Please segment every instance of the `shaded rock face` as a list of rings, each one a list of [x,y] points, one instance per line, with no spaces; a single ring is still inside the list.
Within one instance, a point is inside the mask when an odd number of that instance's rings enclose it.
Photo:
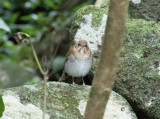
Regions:
[[[133,2],[130,2],[129,11],[130,16],[133,18],[137,18],[144,19],[146,20],[159,22],[160,20],[160,0],[130,0]]]
[[[160,20],[160,0],[128,0],[130,1],[129,4],[129,17],[132,18],[145,19],[143,20],[152,21],[159,22]],[[110,0],[102,0],[104,1],[101,7],[101,8],[105,8],[106,10],[107,11],[108,11],[109,1]]]
[[[48,90],[47,95],[47,110],[46,119],[82,119],[83,115],[84,115],[85,109],[87,102],[86,103],[90,90],[91,86],[86,86],[72,85],[64,83],[49,82],[47,85]],[[43,84],[36,84],[38,85],[33,85],[31,86],[27,85],[19,87],[2,90],[1,89],[0,94],[3,94],[4,103],[6,108],[4,114],[15,119],[40,119],[42,116],[43,94]],[[123,97],[118,94],[112,91],[109,101],[108,105],[107,105],[105,114],[104,119],[121,119],[119,118],[128,119],[137,119],[137,117],[136,116],[127,102]]]
[[[124,42],[121,51],[121,55],[117,71],[117,75],[114,90],[124,96],[134,107],[134,110],[138,113],[139,118],[144,119],[160,119],[160,88],[159,90],[160,84],[160,29],[160,25],[153,21],[147,21],[140,19],[128,19],[126,25],[126,30]],[[93,55],[93,60],[91,72],[95,73],[97,65],[99,60],[99,56],[101,49],[101,45],[103,38],[103,33],[98,35],[102,37],[97,37],[94,35],[101,32],[96,32],[100,27],[104,34],[103,26],[106,19],[104,20],[106,12],[104,9],[96,8],[93,6],[86,6],[78,10],[72,23],[71,30],[72,41],[76,41],[79,37],[84,36],[86,41],[90,42],[90,38],[94,39],[93,40],[92,45],[90,45]],[[95,17],[88,17],[91,16],[98,16],[100,14],[99,20],[95,19]],[[89,27],[85,27],[85,23],[89,23],[87,22],[91,23]],[[96,50],[93,50],[92,46],[98,46]],[[77,35],[79,31],[83,31],[78,36]],[[95,30],[89,30],[86,28],[91,28]],[[87,38],[87,34],[89,34]]]
[[[117,70],[117,75],[114,90],[116,91],[125,97],[131,103],[141,119],[150,119],[148,118],[156,119],[160,119],[160,65],[160,32],[158,31],[159,25],[154,22],[142,20],[130,19],[129,21],[128,19],[126,26],[127,26],[126,31],[125,38],[121,51],[121,56],[118,69]]]

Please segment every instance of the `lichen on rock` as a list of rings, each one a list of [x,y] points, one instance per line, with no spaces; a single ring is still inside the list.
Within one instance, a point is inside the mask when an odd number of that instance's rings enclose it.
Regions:
[[[101,46],[102,42],[102,40],[105,30],[107,15],[104,14],[102,18],[101,23],[99,27],[96,27],[92,26],[92,20],[93,14],[89,13],[91,14],[85,15],[83,17],[85,21],[85,23],[81,23],[80,26],[80,27],[77,31],[75,35],[74,40],[76,42],[82,39],[86,40],[88,43],[88,45],[91,50],[93,54],[98,51],[100,46]]]
[[[87,101],[91,86],[85,86],[73,85],[64,83],[54,82],[48,82],[47,85],[47,112],[46,119],[82,119],[83,117]],[[0,90],[0,94],[3,94],[4,104],[5,102],[6,109],[4,113],[8,116],[12,117],[16,119],[39,119],[42,117],[43,101],[43,85],[42,83],[40,84],[23,86],[2,90]],[[104,119],[119,119],[122,117],[125,119],[137,119],[136,115],[135,114],[125,99],[121,96],[114,92],[112,92],[110,98],[108,105],[106,109],[106,113],[104,117]]]
[[[119,65],[117,71],[117,76],[114,88],[115,92],[116,91],[122,95],[127,98],[127,99],[134,107],[134,108],[137,112],[138,113],[142,113],[138,116],[142,117],[156,119],[160,117],[160,94],[159,96],[160,78],[159,72],[160,58],[159,56],[160,52],[160,32],[158,31],[159,25],[152,21],[139,20],[135,19],[129,19],[127,22],[126,27],[126,31],[125,38],[121,51],[121,55]]]
[[[75,13],[75,16],[72,22],[71,29],[70,27],[71,38],[72,38],[71,40],[75,42],[80,40],[82,39],[87,41],[90,48],[93,54],[94,54],[99,51],[99,46],[100,48],[102,40],[104,33],[106,24],[107,14],[106,16],[107,11],[104,9],[98,8],[94,6],[90,5],[91,6],[86,6],[82,8]]]
[[[41,118],[43,113],[41,109],[30,103],[26,104],[26,105],[21,103],[21,102],[18,95],[14,94],[17,92],[8,91],[7,90],[3,96],[3,98],[5,106],[5,111],[4,113],[11,117],[15,119],[39,119]],[[48,114],[46,114],[46,119],[49,119],[50,118]]]
[[[154,21],[159,22],[160,20],[160,0],[130,0],[133,2],[130,2],[129,11],[130,17],[133,18],[144,19],[148,21]]]

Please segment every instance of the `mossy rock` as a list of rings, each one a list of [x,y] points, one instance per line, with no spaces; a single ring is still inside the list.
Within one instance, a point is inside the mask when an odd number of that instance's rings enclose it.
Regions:
[[[47,85],[47,110],[46,119],[82,119],[84,114],[87,101],[91,86],[88,86],[72,85],[64,83],[52,82],[48,82]],[[44,87],[43,83],[39,83],[41,84],[31,85],[26,85],[18,87],[2,90],[0,90],[0,94],[2,94],[5,105],[5,110],[4,114],[15,119],[39,119],[42,117],[43,103]],[[137,119],[136,115],[135,114],[125,99],[121,96],[113,91],[111,94],[106,110],[105,114],[104,119],[121,119],[119,118],[128,119]]]
[[[138,4],[134,4],[133,2],[130,2],[129,11],[130,17],[133,18],[145,19],[146,20],[159,22],[160,20],[160,0],[140,0],[142,1]]]
[[[156,24],[155,22],[142,20],[130,19],[129,21],[128,19],[126,26],[127,26],[126,31],[125,38],[123,46],[121,50],[121,56],[117,73],[116,81],[115,83],[114,90],[122,95],[133,105],[135,110],[141,119],[160,119],[160,65],[160,33],[159,28],[160,24]]]
[[[122,95],[127,98],[130,103],[134,106],[134,110],[136,111],[140,118],[151,119],[149,118],[155,119],[159,119],[160,115],[160,88],[159,90],[160,84],[160,25],[153,21],[147,21],[140,19],[128,19],[126,25],[125,39],[121,51],[120,63],[119,63],[115,85],[114,90]],[[80,37],[86,36],[84,37],[89,43],[92,37],[94,45],[98,47],[96,52],[93,52],[93,61],[92,66],[91,73],[95,73],[98,61],[99,61],[99,56],[101,49],[101,44],[97,44],[98,41],[102,41],[103,39],[104,31],[101,29],[105,28],[103,23],[104,23],[106,19],[104,21],[103,19],[106,12],[104,9],[96,8],[93,6],[87,6],[77,11],[73,20],[71,28],[71,32],[72,40],[75,41]],[[87,15],[94,14],[94,15],[99,14],[99,10],[102,17],[98,20],[91,17],[86,17]],[[102,36],[99,39],[94,35],[100,33],[98,34]],[[81,29],[79,36],[76,36]],[[97,32],[99,30],[103,31],[103,32]],[[87,26],[89,22],[90,26]],[[90,30],[91,27],[94,30]],[[98,23],[93,23],[93,21]],[[87,36],[86,34],[91,34]],[[97,41],[93,39],[97,39]],[[91,46],[91,50],[93,49]]]
[[[81,24],[81,23],[85,23],[86,22],[84,18],[82,17],[85,15],[89,15],[91,13],[93,14],[92,18],[93,18],[92,22],[92,26],[95,27],[99,27],[101,23],[102,18],[104,14],[107,14],[107,10],[104,8],[100,8],[96,7],[93,5],[90,5],[83,7],[76,12],[72,21],[72,24],[70,30],[71,40],[73,40],[76,33],[79,28],[80,28]]]

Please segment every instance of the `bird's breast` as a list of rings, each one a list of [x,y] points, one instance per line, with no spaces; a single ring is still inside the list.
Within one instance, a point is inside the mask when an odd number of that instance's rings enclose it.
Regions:
[[[67,74],[74,77],[82,77],[86,75],[89,71],[91,67],[92,60],[91,56],[90,58],[82,59],[84,60],[80,59],[79,59],[73,56],[72,56],[70,57],[69,57],[65,64],[65,65],[64,69]]]

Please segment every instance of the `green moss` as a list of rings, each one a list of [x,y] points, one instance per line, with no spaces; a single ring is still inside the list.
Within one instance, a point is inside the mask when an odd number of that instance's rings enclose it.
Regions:
[[[81,114],[84,110],[88,97],[91,87],[89,86],[72,85],[64,83],[54,82],[48,82],[47,85],[48,92],[47,93],[47,114],[50,115],[50,119],[81,119],[83,118]],[[39,83],[41,84],[31,85],[27,85],[19,87],[2,90],[0,90],[0,94],[1,94],[12,96],[18,99],[20,98],[21,104],[25,105],[30,104],[32,104],[39,108],[37,109],[43,110],[43,83]],[[108,108],[109,109],[110,108],[116,111],[116,113],[112,114],[108,113],[108,116],[115,118],[119,118],[122,116],[127,117],[131,115],[132,119],[137,119],[137,118],[131,107],[123,97],[112,91],[109,103]],[[32,118],[30,117],[30,113],[25,113],[25,111],[24,110],[23,118]],[[121,112],[121,111],[116,109],[115,106],[117,106],[117,108],[125,108],[125,112]],[[13,111],[12,116],[16,117],[19,115],[15,115],[18,113],[23,113],[18,110],[17,111],[14,116],[14,112]],[[9,106],[11,102],[6,102],[6,107]],[[121,113],[120,114],[115,117],[117,112],[118,113]],[[112,104],[114,104],[114,108],[113,106]],[[8,111],[9,112],[13,110]],[[107,118],[106,116],[105,119]]]
[[[125,97],[132,105],[136,112],[141,113],[140,118],[144,117],[148,118],[157,119],[157,117],[160,117],[160,102],[160,88],[159,90],[160,84],[160,75],[157,73],[159,72],[157,68],[160,63],[160,33],[158,29],[159,29],[160,24],[156,24],[155,22],[151,21],[140,20],[134,19],[128,19],[126,24],[126,28],[125,37],[123,45],[121,49],[121,55],[119,63],[117,70],[117,74],[116,81],[114,86],[114,90]],[[94,56],[92,67],[92,72],[95,73],[98,62],[98,58]],[[150,103],[153,103],[149,106],[145,106]]]
[[[105,8],[108,12],[109,3],[109,0],[103,0],[103,5],[102,3],[101,8]]]
[[[137,5],[138,4],[133,4],[131,1],[130,4],[129,11],[130,17],[134,18],[138,18],[152,21],[156,21],[156,22],[160,21],[160,9],[159,11],[160,7],[160,0],[141,0],[141,3]]]
[[[159,58],[160,50],[160,33],[158,30],[159,24],[154,23],[156,22],[141,20],[131,19],[127,21],[125,38],[123,46],[121,50],[121,56],[118,69],[117,70],[117,76],[114,89],[115,90],[128,99],[133,105],[133,106],[138,105],[138,111],[143,112],[142,116],[150,117],[155,118],[159,118],[160,116],[160,102],[160,94],[159,96],[160,88],[159,90],[160,84],[160,75],[158,75],[158,70],[157,68],[160,63],[160,56]],[[146,106],[146,104],[148,104],[150,100],[151,100],[152,104],[151,106]],[[150,99],[154,97],[157,98],[154,100]]]
[[[47,88],[48,90],[47,95],[48,93],[47,100],[47,112],[50,116],[51,119],[55,118],[56,119],[66,119],[68,118],[73,119],[78,118],[76,117],[82,118],[82,116],[77,108],[79,104],[80,100],[84,99],[83,100],[88,98],[89,92],[89,87],[84,87],[76,85],[75,86],[66,84],[64,83],[56,83],[52,82],[54,83],[48,83]],[[44,94],[43,83],[40,83],[40,84],[32,86],[23,86],[9,89],[5,90],[5,92],[10,91],[14,91],[12,92],[17,93],[15,95],[19,96],[20,100],[21,103],[25,105],[29,103],[30,103],[38,107],[43,110],[43,96]],[[4,91],[1,91],[1,93],[4,93]],[[81,93],[80,95],[78,94]]]
[[[80,27],[80,24],[85,22],[83,16],[85,15],[89,15],[91,12],[93,16],[92,17],[92,23],[93,27],[97,27],[100,26],[101,21],[104,14],[107,14],[107,10],[104,8],[100,8],[96,7],[93,5],[89,5],[84,7],[83,7],[76,12],[74,17],[72,21],[72,24],[70,30],[72,40],[73,39],[77,31]]]

